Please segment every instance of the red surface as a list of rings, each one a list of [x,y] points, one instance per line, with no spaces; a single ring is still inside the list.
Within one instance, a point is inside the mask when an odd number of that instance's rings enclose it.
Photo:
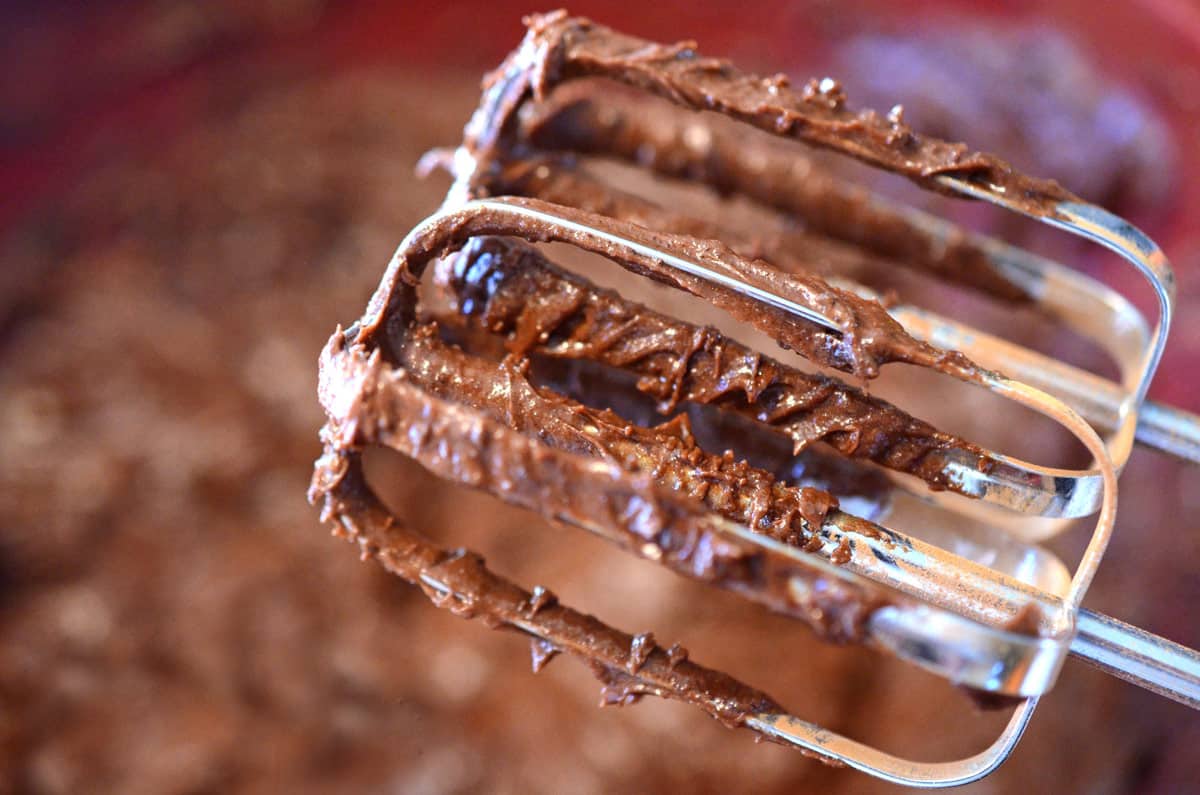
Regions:
[[[66,186],[117,141],[164,142],[246,74],[265,69],[321,72],[371,62],[394,62],[435,70],[449,65],[480,72],[495,64],[521,36],[520,17],[531,9],[527,1],[499,0],[488,3],[389,3],[360,0],[331,4],[313,16],[271,21],[264,10],[249,10],[230,1],[212,30],[162,22],[165,14],[147,15],[141,3],[131,1],[94,5],[25,3],[0,29],[0,49],[9,61],[0,78],[0,144],[0,231]],[[893,31],[936,28],[945,18],[986,17],[1048,25],[1072,34],[1115,77],[1149,96],[1176,130],[1183,174],[1169,208],[1153,217],[1133,218],[1161,243],[1175,264],[1184,296],[1200,291],[1200,237],[1191,220],[1200,217],[1200,9],[1185,0],[1146,0],[1101,5],[1086,1],[975,3],[926,0],[905,4],[907,16],[898,18],[893,4],[868,0],[847,3],[768,0],[749,7],[735,2],[690,3],[674,0],[639,4],[582,0],[570,10],[654,39],[698,38],[706,52],[727,55],[752,66],[797,71],[820,67],[822,44],[847,31],[875,28]],[[1175,376],[1200,364],[1200,322],[1179,320],[1167,355],[1165,375],[1156,381],[1153,395],[1193,410],[1200,410],[1190,379]],[[1110,271],[1121,287],[1130,276],[1116,265]]]

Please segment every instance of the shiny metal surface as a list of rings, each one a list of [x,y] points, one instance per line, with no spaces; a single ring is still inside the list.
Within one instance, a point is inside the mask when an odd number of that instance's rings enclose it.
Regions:
[[[1054,614],[1063,606],[1060,598],[906,536],[845,514],[836,514],[821,529],[822,547],[806,552],[728,522],[724,531],[761,551],[774,576],[789,577],[789,591],[797,605],[808,605],[813,590],[828,582],[862,577],[894,591],[890,604],[875,611],[867,626],[869,641],[958,685],[1010,696],[1040,695],[1051,688],[1068,650],[1066,636],[1049,637],[1011,632],[1002,628],[1034,605],[1046,631],[1052,631]],[[833,564],[836,549],[849,547],[849,560]]]
[[[1181,459],[1195,463],[1200,463],[1200,416],[1151,401],[1145,401],[1139,414],[1136,435],[1138,442]]]
[[[1116,250],[1145,273],[1159,295],[1161,316],[1151,334],[1118,295],[1084,286],[1058,265],[1022,262],[1024,278],[1037,278],[1041,297],[1090,295],[1084,306],[1106,306],[1111,314],[1099,320],[1088,310],[1075,311],[1081,325],[1123,329],[1109,349],[1121,364],[1122,383],[1094,391],[1096,376],[1064,369],[1033,353],[913,311],[909,322],[923,321],[930,340],[971,344],[1009,363],[1025,380],[990,373],[983,387],[1045,415],[1069,430],[1094,455],[1096,469],[1083,471],[1054,470],[1007,457],[996,471],[985,474],[951,461],[957,482],[983,500],[1028,513],[1060,518],[1099,510],[1094,531],[1078,568],[1065,583],[1052,557],[1007,553],[1006,560],[1037,560],[1046,572],[1032,572],[1032,581],[1055,583],[1055,593],[892,530],[841,513],[831,515],[820,530],[821,549],[805,552],[728,521],[713,519],[718,531],[755,550],[762,583],[787,583],[782,598],[779,591],[747,589],[745,595],[784,612],[812,610],[814,589],[841,582],[852,588],[867,581],[895,595],[874,611],[865,628],[870,643],[961,686],[1022,698],[1004,731],[988,749],[963,760],[927,764],[901,759],[788,715],[765,714],[749,717],[748,723],[762,732],[895,783],[926,787],[954,786],[984,777],[1007,757],[1023,731],[1040,696],[1052,687],[1068,653],[1079,656],[1121,677],[1196,707],[1200,667],[1196,653],[1110,619],[1078,609],[1103,555],[1115,520],[1117,474],[1133,442],[1140,404],[1161,355],[1173,301],[1170,271],[1160,251],[1136,230],[1105,212],[1070,204],[1050,223]],[[519,235],[528,219],[536,219],[552,230],[546,237],[610,256],[609,246],[680,269],[826,326],[829,319],[692,260],[648,246],[632,224],[628,236],[611,234],[556,213],[554,204],[500,198],[448,204],[410,232],[397,252],[385,280],[448,219],[452,226],[483,210],[501,219],[489,233]],[[1059,392],[1093,417],[1109,418],[1115,433],[1103,441],[1079,411],[1038,386]],[[1164,413],[1158,419],[1178,426],[1172,437],[1194,438],[1196,430],[1184,415]],[[978,186],[949,181],[964,192],[1005,206],[1006,201]],[[584,528],[621,543],[602,523],[584,522]],[[1014,631],[1012,623],[1036,623],[1037,634]],[[658,549],[640,548],[633,553],[653,558]],[[377,293],[372,310],[381,312],[384,297]],[[428,587],[446,589],[445,583],[427,582]]]
[[[1124,680],[1196,709],[1200,709],[1200,653],[1107,616],[1080,609],[1076,622],[1076,635],[1070,644],[1071,655]]]
[[[1119,469],[1124,466],[1136,438],[1186,458],[1200,460],[1200,421],[1179,411],[1152,411],[1141,429],[1136,408],[1143,399],[1164,347],[1174,303],[1173,276],[1164,255],[1150,239],[1124,220],[1089,205],[1063,204],[1051,216],[1033,216],[1038,220],[1107,247],[1137,267],[1147,277],[1159,301],[1160,317],[1153,330],[1129,301],[1100,282],[1047,259],[990,238],[972,234],[940,218],[872,196],[871,201],[887,207],[935,239],[951,240],[968,236],[1010,280],[1030,293],[1041,311],[1100,345],[1118,365],[1122,383],[1118,384],[923,309],[902,304],[888,310],[913,335],[945,349],[961,351],[978,363],[1060,398],[1090,422],[1112,433],[1107,440],[1108,454]],[[965,460],[949,460],[946,473],[963,491],[988,503],[1047,518],[1085,517],[1099,506],[1100,486],[1096,471],[1064,471],[998,455],[1004,465],[983,474]],[[974,183],[954,177],[939,177],[940,183],[968,196],[1021,212],[1020,205]],[[1025,538],[1044,538],[1065,526],[1057,521],[1021,526]],[[872,290],[846,280],[830,280],[865,297],[879,298]],[[946,507],[989,516],[977,508],[942,499]],[[993,513],[992,521],[1004,521]]]
[[[983,778],[1006,760],[1021,737],[1037,705],[1037,698],[1029,698],[1019,703],[1002,733],[987,749],[964,759],[937,763],[918,762],[897,757],[789,715],[762,714],[746,719],[748,725],[783,742],[794,745],[836,760],[853,768],[892,783],[911,787],[942,788],[961,786]]]
[[[871,635],[875,643],[903,659],[947,678],[955,684],[982,683],[976,689],[1016,696],[1035,696],[1043,694],[1056,679],[1065,657],[1059,641],[997,630],[979,637],[974,628],[956,616],[921,606],[907,609],[889,606],[875,611],[870,618]]]
[[[1007,278],[1033,296],[1041,309],[1081,334],[1101,344],[1117,362],[1132,362],[1149,344],[1150,330],[1143,316],[1123,296],[1090,277],[1002,241],[970,233],[944,219],[873,196],[872,201],[884,204],[936,239],[949,240],[968,235]],[[896,306],[889,310],[911,333],[934,344],[960,349],[979,362],[1058,396],[1098,427],[1111,431],[1120,425],[1120,406],[1128,390],[1104,378],[1025,349],[1017,349],[1005,340],[973,330],[915,306]],[[1147,400],[1137,420],[1136,442],[1194,463],[1200,463],[1200,417]],[[875,296],[872,290],[846,282],[846,288]]]
[[[845,534],[854,553],[844,568],[945,610],[939,614],[916,610],[887,610],[872,619],[872,635],[899,656],[962,684],[1011,695],[1035,695],[1048,690],[1057,673],[1049,644],[1038,657],[1027,653],[1021,665],[1048,666],[1042,671],[1023,672],[1021,681],[990,681],[984,670],[988,662],[1014,652],[1024,638],[997,629],[989,640],[966,639],[960,625],[945,618],[948,613],[998,627],[1010,622],[1027,605],[1036,606],[1046,618],[1063,610],[1063,596],[952,554],[943,549],[897,533],[884,537],[855,517],[835,516],[829,524],[829,541],[824,551],[837,548]],[[1118,677],[1195,708],[1200,708],[1200,653],[1106,616],[1082,609],[1077,612],[1068,652]],[[1003,663],[993,670],[996,677],[1009,676]],[[1031,682],[1042,682],[1042,690],[1031,687]],[[1052,629],[1048,621],[1042,624],[1043,631]],[[980,659],[981,647],[989,650]],[[968,667],[979,664],[977,673]]]

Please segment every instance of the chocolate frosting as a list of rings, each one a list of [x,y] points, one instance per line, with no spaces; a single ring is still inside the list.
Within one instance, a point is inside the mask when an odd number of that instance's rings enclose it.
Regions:
[[[903,362],[928,367],[967,381],[979,381],[985,372],[959,352],[942,350],[910,336],[880,303],[831,286],[816,276],[804,273],[787,274],[766,261],[743,258],[722,242],[663,232],[539,200],[505,197],[505,204],[554,216],[566,223],[554,224],[528,217],[516,218],[490,206],[477,206],[444,215],[422,229],[403,256],[394,260],[364,319],[364,330],[371,332],[386,316],[411,319],[412,291],[430,260],[462,248],[471,237],[490,235],[520,236],[532,242],[565,242],[604,256],[633,272],[699,297],[763,331],[784,348],[793,350],[819,364],[867,378],[877,377],[882,363]],[[660,257],[648,254],[647,249],[675,254],[704,264],[707,268],[813,309],[836,324],[836,332],[727,288],[669,266]],[[634,247],[591,237],[586,228],[638,245]],[[405,327],[391,323],[393,331],[402,335]]]
[[[1028,301],[1027,291],[997,270],[974,236],[960,230],[948,238],[935,236],[900,211],[873,199],[865,187],[850,183],[785,141],[748,131],[726,119],[709,114],[704,118],[664,101],[607,82],[580,80],[560,87],[544,103],[525,105],[522,115],[523,136],[540,149],[616,157],[640,165],[666,177],[703,183],[723,195],[744,195],[801,223],[805,230],[852,245],[887,260],[888,265],[917,269],[1010,301]],[[829,248],[817,234],[788,247],[808,253],[815,248]],[[784,267],[779,257],[788,253],[777,249],[764,257]]]
[[[612,414],[587,409],[558,395],[542,395],[519,376],[519,363],[506,362],[493,382],[471,381],[487,364],[439,341],[428,325],[415,335],[409,355],[426,363],[419,371],[387,368],[380,355],[340,334],[332,338],[322,357],[323,404],[339,418],[322,432],[327,450],[314,483],[335,482],[351,451],[376,443],[402,452],[442,478],[486,491],[557,520],[594,531],[633,552],[693,578],[736,591],[781,612],[806,620],[818,634],[839,642],[861,642],[869,612],[885,601],[883,590],[864,582],[843,580],[830,569],[822,577],[822,586],[802,595],[788,583],[803,575],[790,558],[770,549],[750,545],[727,532],[727,519],[789,543],[812,537],[837,506],[834,498],[821,490],[787,487],[768,474],[726,456],[711,456],[693,443],[683,422],[648,430],[625,424]],[[444,399],[450,395],[463,398],[466,405]],[[328,490],[322,485],[313,492],[314,499]]]
[[[966,146],[921,138],[897,122],[888,122],[886,134],[874,114],[860,113],[851,121],[841,103],[834,106],[810,92],[801,97],[791,92],[784,81],[742,75],[725,62],[697,57],[692,44],[666,47],[627,37],[587,21],[557,12],[528,18],[529,31],[523,43],[485,82],[483,100],[464,131],[464,141],[449,163],[457,179],[445,203],[451,208],[466,199],[505,193],[505,170],[531,154],[531,144],[520,137],[520,112],[527,100],[543,100],[554,86],[576,78],[605,77],[658,94],[692,110],[713,110],[783,136],[842,151],[935,187],[934,177],[944,173],[983,175],[1001,189],[1024,196],[1030,212],[1052,212],[1052,201],[1069,196],[1055,185],[1025,178],[994,157],[966,153]],[[740,255],[721,240],[637,227],[562,206],[534,204],[538,208],[652,248],[672,252],[814,310],[837,326],[836,333],[705,281],[664,267],[657,259],[637,256],[627,249],[612,247],[594,249],[639,273],[690,292],[755,325],[778,342],[821,365],[873,379],[883,363],[900,361],[930,367],[966,380],[979,380],[982,371],[960,353],[943,351],[909,336],[879,303],[829,285],[816,274],[798,268],[787,274],[770,262]],[[573,235],[553,234],[535,224],[519,233],[529,239],[579,242]],[[486,225],[487,212],[467,217],[466,224]],[[472,234],[488,233],[476,227]]]
[[[957,177],[998,189],[1033,214],[1053,214],[1056,202],[1080,200],[1053,181],[1027,177],[993,155],[970,151],[965,144],[948,142],[917,134],[897,115],[882,117],[872,110],[852,111],[841,85],[832,79],[810,80],[797,92],[784,74],[763,77],[739,71],[726,60],[700,56],[693,40],[666,46],[623,34],[586,20],[559,11],[527,17],[528,34],[522,44],[485,82],[485,101],[466,129],[466,147],[475,151],[490,152],[512,112],[530,92],[537,101],[545,98],[556,85],[578,78],[603,77],[635,87],[695,111],[715,111],[768,132],[841,153],[904,176],[931,190],[945,191],[937,176]]]
[[[536,673],[562,651],[584,659],[602,684],[602,704],[627,705],[648,694],[694,704],[732,728],[741,724],[747,714],[776,713],[782,709],[773,698],[727,675],[691,661],[678,643],[665,650],[656,644],[651,634],[629,635],[562,604],[539,586],[529,592],[491,572],[480,557],[465,550],[448,550],[431,543],[398,522],[366,486],[357,456],[333,457],[317,469],[310,494],[313,500],[323,500],[325,520],[335,522],[335,533],[359,544],[364,558],[374,557],[388,570],[422,589],[434,604],[465,618],[478,618],[493,629],[513,629],[530,635],[532,666]]]
[[[510,239],[476,238],[457,257],[447,260],[437,273],[438,281],[450,290],[458,311],[477,329],[505,335],[507,348],[512,354],[592,359],[637,375],[637,388],[655,398],[667,414],[681,401],[718,405],[764,424],[790,439],[796,454],[816,441],[825,441],[846,456],[861,458],[923,478],[932,488],[952,487],[944,475],[945,452],[951,449],[974,459],[976,467],[985,468],[995,463],[978,446],[941,432],[888,403],[827,377],[806,373],[758,354],[710,327],[705,329],[652,311],[555,267],[535,248]]]
[[[727,455],[713,455],[696,444],[686,414],[652,429],[633,425],[611,411],[590,409],[561,395],[537,389],[524,377],[525,362],[509,358],[498,369],[489,362],[438,341],[435,326],[426,326],[413,336],[401,354],[409,379],[427,392],[475,410],[556,449],[615,463],[630,473],[652,475],[658,482],[705,505],[715,513],[789,544],[820,546],[819,531],[827,515],[838,507],[837,499],[822,489],[787,487],[772,474]],[[542,500],[542,510],[553,501]]]
[[[799,573],[785,557],[741,542],[724,531],[718,514],[750,518],[751,526],[788,533],[788,528],[818,525],[835,506],[823,491],[787,488],[742,463],[708,456],[688,441],[685,426],[654,430],[617,427],[617,418],[573,406],[564,397],[541,397],[506,363],[510,392],[497,392],[489,382],[454,377],[454,370],[469,376],[473,358],[439,342],[430,326],[411,336],[413,358],[429,365],[420,373],[388,368],[379,353],[337,331],[322,355],[321,394],[331,420],[322,433],[327,450],[316,466],[309,497],[323,504],[322,517],[397,574],[423,589],[435,603],[465,617],[480,617],[495,627],[509,626],[533,635],[532,664],[539,670],[558,650],[584,657],[603,683],[606,703],[627,704],[648,693],[695,703],[731,727],[742,724],[747,715],[781,711],[775,700],[726,676],[688,661],[683,649],[661,650],[650,635],[629,636],[559,604],[544,588],[529,593],[495,576],[473,553],[443,550],[404,528],[379,502],[363,478],[357,449],[374,444],[387,445],[409,456],[443,478],[485,490],[568,523],[596,530],[630,551],[717,586],[729,588],[803,620],[831,640],[859,641],[871,611],[884,602],[882,591],[865,584],[819,577],[802,593],[792,585]],[[508,418],[518,429],[540,419],[543,430],[535,440],[490,417],[433,395],[469,384],[467,396],[495,410],[504,403],[514,407]],[[587,428],[591,436],[573,446],[605,447],[606,456],[598,459],[561,449]],[[688,480],[688,463],[711,480]],[[659,460],[633,464],[638,450]],[[565,419],[572,411],[581,414],[578,424]]]

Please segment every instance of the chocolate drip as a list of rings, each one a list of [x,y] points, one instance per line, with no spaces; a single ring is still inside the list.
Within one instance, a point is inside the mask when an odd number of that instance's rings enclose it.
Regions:
[[[500,238],[476,238],[459,255],[438,269],[438,280],[450,290],[461,315],[477,329],[504,335],[509,351],[523,356],[532,353],[554,357],[591,359],[637,375],[637,388],[659,400],[662,412],[671,412],[680,401],[717,405],[766,425],[791,439],[795,453],[818,441],[825,441],[846,456],[863,458],[922,478],[934,488],[953,488],[945,474],[945,453],[952,450],[982,469],[995,463],[980,448],[937,430],[888,403],[832,379],[794,369],[752,351],[711,328],[702,328],[652,311],[557,268],[531,246]]]
[[[528,609],[528,614],[531,618],[536,616],[538,612],[547,607],[557,604],[558,600],[557,596],[547,589],[539,585],[532,588]]]
[[[531,638],[531,668],[534,673],[538,673],[556,656],[561,652],[549,641],[539,638]]]
[[[629,665],[627,670],[631,674],[636,674],[645,664],[650,655],[657,647],[653,633],[647,632],[635,636],[631,644]]]

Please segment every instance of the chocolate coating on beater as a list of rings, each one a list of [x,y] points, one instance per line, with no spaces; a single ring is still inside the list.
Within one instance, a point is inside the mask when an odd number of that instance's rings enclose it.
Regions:
[[[390,570],[421,588],[435,603],[463,617],[479,617],[493,627],[510,626],[534,636],[533,663],[539,669],[560,651],[585,658],[604,684],[603,703],[628,704],[647,694],[695,703],[729,726],[743,725],[747,715],[782,711],[773,699],[721,673],[696,665],[678,645],[663,650],[649,633],[630,637],[567,607],[543,590],[525,591],[497,577],[472,552],[442,550],[403,527],[380,503],[363,478],[358,451],[369,445],[386,445],[411,457],[441,477],[487,491],[570,524],[596,529],[634,552],[716,586],[727,588],[801,618],[833,640],[860,641],[871,612],[885,601],[879,588],[829,577],[800,593],[790,585],[797,573],[785,560],[725,533],[709,505],[663,486],[671,474],[631,471],[615,461],[558,449],[551,433],[531,438],[477,410],[448,402],[430,392],[456,388],[448,379],[386,367],[380,354],[338,330],[321,355],[321,396],[330,419],[322,434],[326,452],[316,465],[309,500],[323,503],[322,518],[360,543],[365,556],[375,556]],[[436,362],[445,355],[447,367],[471,367],[471,357],[439,342],[427,329],[411,336],[413,346],[429,345],[420,361]],[[558,395],[538,404],[535,392],[508,371],[516,392],[497,400],[539,411],[567,402]],[[460,379],[475,399],[486,405],[484,380]],[[573,432],[551,418],[545,429],[568,436]],[[625,433],[608,429],[593,435],[614,442]],[[730,490],[731,496],[751,490]]]
[[[930,368],[967,381],[981,381],[986,373],[961,353],[943,350],[910,336],[880,303],[829,285],[814,274],[785,272],[763,260],[746,259],[721,241],[656,231],[573,208],[525,198],[503,197],[501,201],[513,209],[549,214],[566,223],[555,223],[529,215],[514,216],[498,207],[477,204],[442,216],[409,241],[408,251],[399,252],[363,320],[371,331],[388,316],[391,330],[403,336],[413,300],[408,294],[430,261],[462,248],[472,237],[492,235],[519,236],[533,242],[564,242],[601,255],[629,270],[696,296],[757,328],[781,345],[819,364],[866,378],[876,377],[883,363],[902,362]],[[708,270],[754,286],[819,313],[836,325],[837,332],[712,281],[676,269],[645,249],[673,254],[703,265]],[[589,232],[599,232],[608,236],[599,240]],[[616,240],[636,243],[640,249]]]
[[[457,256],[438,269],[437,278],[448,288],[461,315],[476,328],[505,336],[507,349],[521,356],[533,353],[554,357],[591,359],[636,374],[637,388],[658,400],[663,412],[671,412],[680,401],[713,404],[749,417],[788,437],[797,453],[815,441],[825,441],[846,456],[861,458],[920,477],[935,489],[953,487],[944,474],[946,450],[975,458],[975,466],[983,469],[995,463],[980,448],[936,429],[889,404],[831,378],[803,372],[764,357],[711,328],[702,328],[655,312],[554,267],[537,249],[510,239],[476,238]]]
[[[1054,215],[1057,202],[1080,200],[1055,182],[1027,177],[996,156],[972,151],[965,145],[920,135],[895,116],[882,117],[872,110],[856,111],[849,109],[844,89],[834,79],[811,80],[797,92],[783,75],[763,77],[739,71],[726,60],[698,55],[696,42],[686,41],[667,46],[623,34],[561,11],[527,17],[528,32],[522,45],[487,80],[484,104],[466,129],[466,148],[485,155],[491,152],[510,117],[528,93],[542,101],[556,85],[583,77],[604,77],[638,88],[690,109],[715,111],[776,135],[838,152],[906,177],[931,190],[949,192],[936,178],[940,176],[956,177],[996,189],[1033,215]]]
[[[412,336],[399,353],[408,380],[430,394],[470,409],[557,450],[615,464],[631,474],[651,475],[656,482],[703,505],[715,514],[786,543],[797,546],[821,546],[818,533],[827,516],[838,508],[837,498],[822,489],[788,486],[771,473],[731,456],[709,453],[696,443],[685,414],[651,429],[632,424],[612,411],[589,408],[563,395],[534,387],[524,376],[525,362],[511,358],[498,365],[439,341],[434,326],[425,326]],[[548,499],[533,508],[544,511],[555,502]],[[502,487],[495,493],[505,496]]]
[[[798,572],[792,558],[748,544],[728,531],[730,521],[783,542],[817,551],[821,524],[838,508],[836,498],[820,489],[791,487],[731,455],[710,455],[693,443],[686,422],[678,420],[650,429],[629,425],[612,413],[585,408],[562,395],[540,391],[523,379],[520,361],[509,359],[498,366],[438,340],[433,325],[419,327],[399,352],[409,367],[389,368],[379,351],[357,340],[354,330],[334,333],[321,358],[320,395],[331,420],[322,433],[327,449],[340,454],[371,445],[387,446],[407,456],[444,479],[484,491],[558,521],[588,529],[631,551],[687,576],[734,591],[778,611],[804,620],[821,636],[836,642],[862,642],[870,612],[888,601],[880,587],[819,573],[821,584],[800,595],[790,584],[795,575],[815,579],[811,571]]]
[[[788,142],[743,130],[742,126],[711,114],[703,117],[661,100],[605,81],[578,81],[563,85],[543,102],[525,106],[521,113],[522,135],[540,149],[618,157],[667,177],[703,183],[723,195],[743,195],[800,222],[807,231],[852,245],[899,266],[926,271],[937,278],[970,286],[995,297],[1018,302],[1031,298],[1023,288],[1000,273],[971,235],[960,230],[944,239],[913,223],[903,212],[874,200],[866,188],[845,181]],[[812,248],[820,238],[811,234],[803,247]]]
[[[572,155],[532,155],[510,162],[492,172],[487,188],[499,194],[531,197],[632,223],[659,232],[672,232],[702,239],[719,239],[745,259],[764,259],[789,274],[804,273],[847,276],[866,283],[881,271],[892,266],[857,249],[825,237],[790,228],[750,232],[732,224],[724,224],[675,211],[636,194],[624,191],[590,174],[575,163]],[[452,162],[442,159],[439,163],[453,172]]]
[[[852,507],[852,514],[874,522],[886,515],[892,502],[894,485],[883,470],[843,456],[824,444],[813,445],[795,454],[791,439],[740,415],[711,405],[685,404],[672,419],[686,427],[698,446],[707,451],[732,451],[748,463],[775,476],[781,482],[828,492]],[[591,408],[612,411],[628,424],[648,428],[663,424],[663,417],[650,396],[637,390],[637,377],[627,370],[618,370],[589,359],[552,358],[534,354],[524,375],[542,392],[563,394]],[[503,338],[464,322],[461,316],[440,306],[432,315],[442,337],[497,362],[507,356]]]
[[[358,544],[365,557],[374,557],[384,568],[420,588],[434,604],[465,618],[478,618],[492,628],[514,629],[532,636],[532,663],[536,673],[560,652],[584,659],[602,684],[602,704],[629,704],[646,694],[695,704],[729,727],[741,726],[749,714],[781,712],[782,708],[773,698],[723,673],[697,664],[679,653],[677,644],[666,650],[646,636],[631,636],[556,601],[531,614],[527,606],[536,596],[490,571],[480,557],[464,550],[449,550],[436,546],[397,521],[378,500],[365,481],[358,457],[330,447],[315,471],[309,499],[322,502],[324,520],[334,523],[335,532]]]
[[[851,115],[823,94],[798,97],[781,81],[742,75],[725,62],[697,57],[692,44],[664,48],[560,13],[530,17],[525,42],[486,80],[483,99],[464,132],[464,142],[452,160],[456,178],[446,205],[504,192],[496,183],[509,163],[532,154],[530,143],[520,138],[519,114],[528,99],[543,100],[553,86],[581,77],[607,77],[660,95],[692,110],[714,110],[774,133],[837,150],[913,178],[927,187],[939,187],[934,178],[946,173],[983,179],[999,189],[1027,194],[1032,212],[1049,212],[1053,201],[1069,196],[1054,184],[1025,179],[991,156],[967,154],[965,146],[921,138],[894,121],[882,125],[872,113]],[[882,363],[901,361],[929,367],[969,380],[979,380],[982,372],[961,353],[943,351],[913,338],[878,303],[831,286],[815,274],[799,271],[787,273],[765,261],[742,257],[720,240],[636,229],[606,219],[559,212],[574,221],[689,258],[726,275],[790,299],[824,316],[839,330],[835,333],[700,279],[678,273],[656,262],[634,261],[617,247],[601,252],[640,273],[707,299],[736,317],[756,325],[781,344],[822,365],[867,378],[876,377]],[[548,239],[536,221],[523,227],[521,235],[538,240]],[[575,242],[559,234],[552,239]]]
[[[626,361],[660,401],[741,405],[742,412],[787,432],[798,449],[820,438],[854,455],[920,474],[941,487],[931,468],[941,450],[970,448],[882,403],[825,379],[803,379],[706,330],[677,324],[573,281],[537,282],[554,272],[529,267],[517,272],[530,283],[497,281],[483,298],[536,304],[534,315],[496,314],[495,323],[512,322],[512,356],[497,364],[447,343],[419,316],[416,286],[430,261],[469,246],[466,262],[495,242],[471,242],[485,236],[520,236],[531,242],[566,242],[605,256],[629,270],[701,297],[820,364],[870,378],[887,362],[909,362],[975,381],[985,373],[960,354],[940,350],[910,337],[878,303],[832,287],[800,266],[790,271],[724,244],[703,225],[677,225],[629,200],[613,213],[509,196],[500,205],[476,205],[443,215],[406,241],[359,324],[334,334],[322,357],[319,395],[329,417],[309,498],[324,502],[324,517],[358,540],[364,551],[457,614],[532,634],[531,662],[538,669],[562,651],[584,657],[605,685],[604,702],[624,704],[648,693],[694,703],[729,725],[742,725],[748,714],[781,710],[768,696],[691,662],[678,645],[664,651],[648,632],[632,637],[563,606],[544,590],[529,592],[495,577],[473,553],[440,550],[399,525],[364,482],[357,456],[364,447],[379,445],[397,450],[446,480],[487,492],[556,520],[583,527],[679,573],[737,593],[804,622],[829,641],[862,642],[873,610],[902,597],[841,573],[835,565],[851,553],[847,544],[826,550],[820,529],[839,504],[827,491],[786,485],[770,473],[698,446],[684,417],[649,429],[535,386],[526,378],[527,353],[550,353],[558,336],[587,344],[597,361],[617,366],[616,347],[597,344],[605,329],[623,343],[619,313],[695,342],[682,348],[659,344],[654,364]],[[456,178],[446,206],[503,192],[521,166],[540,156],[521,135],[517,113],[528,99],[543,99],[553,85],[579,77],[608,77],[652,92],[693,110],[716,110],[771,132],[847,153],[939,190],[935,176],[949,174],[1010,190],[1040,213],[1068,195],[1052,184],[1024,179],[996,159],[914,134],[898,120],[848,112],[837,86],[815,84],[797,96],[782,81],[741,75],[724,62],[699,58],[689,44],[661,48],[558,13],[533,17],[524,45],[492,76],[453,162]],[[668,266],[646,249],[672,253],[799,303],[829,318],[835,332]],[[813,559],[797,559],[777,544],[753,543],[740,527],[818,553]],[[560,217],[566,225],[543,220],[536,212]],[[640,211],[652,224],[631,223]],[[809,424],[791,422],[807,410]],[[599,241],[585,230],[609,233]]]

